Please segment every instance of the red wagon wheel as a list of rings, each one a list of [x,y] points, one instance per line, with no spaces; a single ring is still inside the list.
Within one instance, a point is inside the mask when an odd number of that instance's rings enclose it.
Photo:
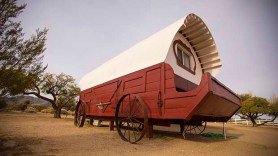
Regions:
[[[184,126],[182,134],[185,139],[185,137],[188,133],[189,134],[197,135],[200,134],[205,130],[206,126],[207,123],[205,121],[201,121],[201,123],[199,124],[193,125],[195,124],[191,125],[191,124],[186,125],[188,124],[184,124]]]
[[[79,127],[83,127],[85,122],[86,116],[86,112],[87,112],[86,110],[87,106],[86,108],[86,103],[81,101],[80,100],[77,104],[75,111],[74,120],[74,124]]]
[[[122,140],[132,143],[135,143],[139,141],[143,138],[148,126],[148,115],[146,106],[143,100],[137,95],[131,94],[127,94],[122,97],[119,102],[116,108],[116,114],[115,112],[116,121],[116,125],[118,133],[120,136]]]

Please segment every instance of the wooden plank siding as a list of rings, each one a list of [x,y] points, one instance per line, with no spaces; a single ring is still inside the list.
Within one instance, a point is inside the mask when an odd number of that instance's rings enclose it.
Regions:
[[[174,119],[189,120],[197,116],[203,119],[209,119],[205,116],[212,115],[217,121],[226,121],[234,112],[240,108],[240,99],[230,90],[207,73],[203,74],[201,82],[198,86],[189,81],[175,75],[170,65],[165,63],[162,63],[134,72],[116,79],[88,89],[81,92],[80,98],[87,102],[88,112],[88,116],[95,117],[106,117],[113,118],[115,115],[115,109],[118,102],[121,97],[126,94],[138,94],[144,101],[148,110],[148,119]],[[101,110],[95,105],[101,102],[104,103],[110,102],[112,104],[105,106],[105,110]],[[162,107],[159,106],[159,96],[162,103]]]

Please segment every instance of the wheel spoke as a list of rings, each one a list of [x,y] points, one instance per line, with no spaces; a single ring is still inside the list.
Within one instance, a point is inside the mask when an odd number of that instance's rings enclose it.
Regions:
[[[82,102],[79,101],[76,107],[75,112],[75,117],[74,121],[75,125],[79,127],[83,127],[86,117],[86,104]]]
[[[133,108],[135,104],[134,104],[136,100],[136,98],[132,100],[132,105],[131,103],[132,107]],[[132,110],[132,108],[130,111],[130,116],[132,113],[131,114]],[[135,110],[136,110],[136,109],[135,108]]]
[[[135,110],[134,111],[131,116],[134,116],[132,117],[143,115],[144,110],[143,112],[141,106],[140,108],[141,104],[137,102],[140,102],[136,100],[136,103],[134,103],[138,105],[137,106]]]
[[[127,128],[124,128],[124,136],[125,136]]]
[[[135,131],[137,130],[133,129],[136,127],[135,126],[132,120],[130,118],[130,120],[132,124],[133,133],[134,137],[134,140],[136,140],[136,138]]]
[[[144,125],[144,123],[134,118],[130,118],[137,122],[143,125]]]
[[[130,95],[124,95],[124,96],[118,104],[116,110],[116,123],[118,132],[122,139],[131,143],[135,143],[142,139],[145,133],[144,124],[145,123],[147,123],[147,113],[145,113],[146,109],[144,104],[141,98],[136,95],[132,94],[128,94]]]
[[[137,99],[136,102],[138,105],[138,109],[135,110],[140,113],[144,112],[144,110],[141,110],[144,108],[140,107],[141,105],[139,101]]]
[[[133,123],[132,124],[136,126],[133,126],[133,130],[136,131],[136,129],[139,133],[140,131],[140,129],[138,129],[140,125],[140,123],[138,127],[136,125],[138,123],[134,123],[131,119],[129,120]],[[134,130],[134,128],[135,128],[135,129]]]
[[[197,134],[196,130],[196,126],[194,129],[195,133],[196,134]]]
[[[140,129],[142,125],[143,124],[137,123],[136,124],[137,133],[139,134],[142,130],[140,130]],[[137,127],[137,125],[138,125],[138,126]]]
[[[138,110],[139,106],[140,108],[140,102],[139,105],[138,104],[132,115],[133,117],[134,115]],[[137,102],[135,102],[136,101],[138,100],[134,100],[134,106],[135,105],[136,105]]]
[[[128,130],[128,139],[130,143],[130,129],[129,122],[127,120]]]
[[[202,131],[199,127],[198,125],[197,128],[198,128],[201,133]]]
[[[206,126],[206,122],[202,121],[202,125],[199,125],[197,120],[196,124],[193,120],[193,123],[186,125],[184,125],[184,129],[182,134],[185,138],[186,133],[189,134],[199,135],[200,134],[205,130]]]
[[[188,125],[184,125],[187,127],[185,128],[184,129],[184,133],[186,133],[189,126]]]
[[[138,114],[140,113],[138,113],[131,116],[131,117],[135,118],[136,117],[142,117],[143,115],[143,113]]]
[[[128,107],[126,103],[125,105],[124,101],[121,106],[122,106],[121,109],[123,111],[118,112],[122,115],[120,116],[128,116],[129,114],[127,108]]]
[[[129,95],[129,99],[128,102],[130,110],[129,108],[129,114],[128,115],[132,114],[131,113],[131,106],[130,101],[131,103],[130,98],[131,95]]]

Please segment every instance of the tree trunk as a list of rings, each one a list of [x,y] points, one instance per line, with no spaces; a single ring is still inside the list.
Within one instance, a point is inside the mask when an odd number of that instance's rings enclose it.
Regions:
[[[253,125],[253,127],[257,126],[257,124],[254,118],[250,118],[251,121]]]
[[[54,118],[61,118],[61,108],[58,108],[54,110]]]

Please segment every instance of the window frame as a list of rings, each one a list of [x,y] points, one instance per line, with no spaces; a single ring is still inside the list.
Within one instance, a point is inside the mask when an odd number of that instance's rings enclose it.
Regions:
[[[190,48],[180,40],[175,40],[173,44],[173,49],[176,60],[177,65],[181,67],[187,71],[193,74],[194,75],[195,75],[196,67],[196,63],[195,58]],[[188,53],[186,54],[190,57],[192,57],[192,59],[189,58],[190,60],[190,68],[189,68],[182,63],[184,62],[181,62],[178,56],[177,51],[178,53],[178,48],[182,51],[184,51],[181,53]],[[183,54],[182,56],[181,55],[183,61]],[[191,62],[191,60],[192,60],[194,61]]]

